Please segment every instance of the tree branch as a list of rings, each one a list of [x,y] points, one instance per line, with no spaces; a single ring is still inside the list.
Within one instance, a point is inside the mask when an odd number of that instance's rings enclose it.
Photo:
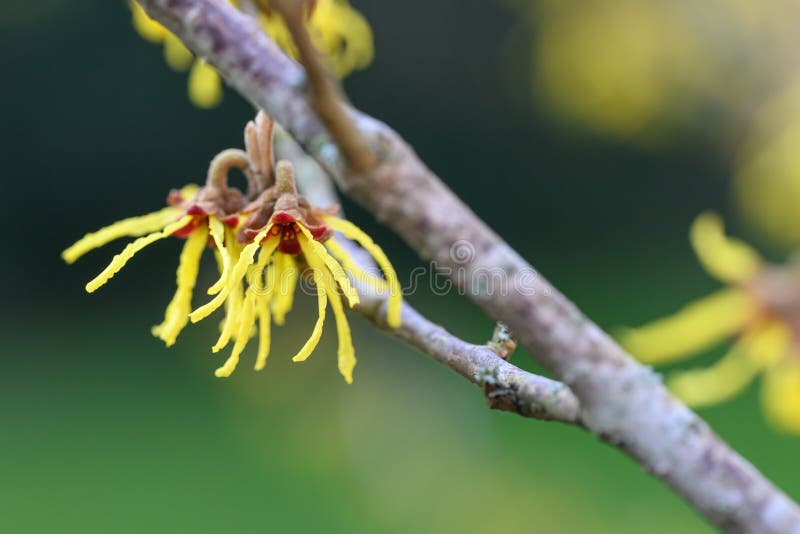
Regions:
[[[483,389],[491,408],[512,412],[530,418],[557,421],[581,426],[579,404],[573,393],[561,383],[522,370],[507,362],[487,345],[476,345],[463,341],[425,318],[406,302],[403,303],[401,327],[395,329],[389,328],[385,321],[388,296],[369,291],[358,291],[362,301],[356,309],[376,326],[405,341]],[[295,177],[301,191],[313,204],[324,207],[338,204],[337,195],[326,173],[302,148],[281,129],[277,127],[275,139],[276,151],[281,159],[292,161],[295,167]],[[371,258],[351,242],[346,240],[342,244],[366,272],[374,272],[376,267]]]
[[[637,363],[478,218],[417,157],[411,149],[389,127],[353,110],[350,114],[356,127],[373,140],[373,150],[382,160],[367,173],[352,173],[315,111],[307,90],[307,79],[302,68],[287,58],[253,21],[226,3],[212,0],[140,0],[150,15],[178,35],[189,48],[215,66],[231,86],[282,124],[316,160],[320,162],[346,192],[390,226],[425,259],[435,260],[439,266],[465,275],[454,282],[473,281],[482,273],[501,273],[516,289],[503,295],[477,286],[466,293],[491,317],[508,325],[525,348],[574,391],[581,404],[581,420],[590,431],[631,456],[646,470],[664,481],[712,522],[727,532],[780,533],[800,532],[800,508],[714,434],[702,420],[669,394],[655,373]],[[458,243],[467,243],[476,253],[466,261],[449,252]]]

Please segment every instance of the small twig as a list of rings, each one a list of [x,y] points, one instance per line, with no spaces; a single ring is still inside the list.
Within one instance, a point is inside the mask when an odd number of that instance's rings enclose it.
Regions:
[[[497,322],[491,339],[487,345],[504,360],[508,360],[515,350],[517,346],[517,342],[505,324],[501,322]]]
[[[498,328],[489,346],[474,345],[460,339],[428,320],[405,302],[403,306],[401,327],[394,329],[388,328],[385,323],[387,296],[373,293],[360,293],[362,302],[357,310],[374,324],[403,340],[483,389],[491,408],[512,412],[526,417],[557,421],[581,426],[579,402],[569,388],[556,381],[524,371],[503,360],[493,346],[494,341],[513,352],[509,345],[510,335],[498,335]],[[276,128],[275,145],[280,158],[292,161],[299,189],[314,205],[329,206],[338,204],[338,198],[329,178],[322,168],[309,156],[281,128]],[[364,270],[374,272],[375,266],[370,257],[349,241],[342,243]]]
[[[297,47],[300,60],[304,67],[312,93],[312,104],[316,112],[328,130],[333,140],[342,152],[352,171],[358,173],[366,172],[374,167],[377,161],[369,146],[368,142],[355,126],[348,116],[342,102],[338,89],[332,81],[328,70],[314,47],[306,26],[306,11],[310,3],[305,0],[272,0],[272,7],[282,15]]]

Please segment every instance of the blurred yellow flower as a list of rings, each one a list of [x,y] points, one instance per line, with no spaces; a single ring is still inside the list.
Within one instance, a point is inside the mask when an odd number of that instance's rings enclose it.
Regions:
[[[309,3],[308,27],[312,40],[337,76],[343,77],[355,70],[364,68],[371,63],[374,53],[371,28],[364,17],[345,0],[316,0]],[[213,108],[221,102],[223,94],[222,81],[214,69],[189,51],[178,38],[157,22],[149,18],[138,3],[131,1],[133,26],[142,38],[151,42],[163,44],[165,62],[176,71],[190,70],[188,89],[189,98],[197,106],[203,108]],[[263,30],[284,50],[292,57],[296,58],[296,48],[289,31],[280,15],[270,9],[268,0],[259,0],[256,18]],[[232,5],[239,6],[238,0],[228,0]]]
[[[279,162],[274,173],[272,158],[272,123],[262,112],[255,121],[248,123],[245,132],[246,151],[231,149],[219,153],[210,164],[206,185],[202,188],[191,185],[170,194],[168,207],[150,214],[123,220],[85,236],[63,252],[62,256],[67,263],[72,263],[88,252],[121,237],[139,237],[124,248],[103,271],[86,285],[87,292],[95,292],[119,272],[136,253],[154,242],[170,236],[186,238],[177,271],[177,290],[165,313],[164,321],[151,330],[170,347],[189,321],[199,322],[224,305],[225,315],[218,340],[212,347],[214,354],[234,342],[231,357],[215,372],[218,377],[228,377],[237,366],[241,354],[254,333],[259,332],[259,342],[255,370],[263,370],[269,351],[271,322],[282,325],[292,306],[295,289],[303,269],[316,287],[319,316],[310,338],[294,357],[293,361],[305,361],[319,342],[328,303],[334,312],[339,340],[338,367],[347,382],[351,383],[356,360],[342,298],[350,308],[359,303],[359,297],[348,275],[380,293],[388,294],[387,325],[395,329],[401,322],[402,291],[394,269],[380,247],[352,223],[334,216],[338,208],[320,209],[296,193],[292,165],[286,161]],[[213,300],[192,311],[192,298],[203,251],[210,247],[214,251],[221,277],[207,291]],[[358,243],[375,259],[385,279],[368,273],[359,267],[344,247],[333,237],[334,231]],[[227,174],[233,168],[239,168],[248,179],[248,189],[245,193],[227,185]]]
[[[790,86],[771,99],[758,112],[752,128],[738,158],[734,183],[734,191],[737,204],[747,223],[771,241],[785,248],[797,247],[800,243],[800,120],[800,78]]]
[[[678,10],[670,3],[634,0],[576,1],[564,0],[543,0],[534,9],[535,23],[533,65],[534,84],[540,97],[548,104],[551,111],[596,132],[623,138],[649,138],[668,128],[675,118],[690,111],[679,106],[691,106],[690,88],[708,85],[711,68],[709,53]]]
[[[762,401],[768,419],[779,428],[792,433],[800,433],[800,287],[800,265],[773,266],[766,264],[753,249],[743,242],[726,236],[722,220],[716,214],[706,213],[696,218],[690,233],[691,241],[700,262],[711,275],[729,286],[725,289],[690,304],[676,314],[639,328],[626,330],[620,336],[621,343],[633,354],[646,363],[657,365],[681,360],[711,348],[726,339],[736,340],[726,356],[709,368],[675,372],[668,377],[668,385],[676,395],[690,405],[700,407],[724,402],[743,391],[758,374],[763,374]]]
[[[793,0],[716,0],[667,2],[660,0],[514,0],[533,26],[531,63],[534,94],[547,112],[594,133],[648,145],[702,133],[704,146],[717,147],[726,159],[732,155],[734,197],[746,223],[767,239],[785,249],[800,245],[800,161],[795,155],[800,144],[800,73],[796,59],[800,38],[795,22],[800,16],[800,2]]]

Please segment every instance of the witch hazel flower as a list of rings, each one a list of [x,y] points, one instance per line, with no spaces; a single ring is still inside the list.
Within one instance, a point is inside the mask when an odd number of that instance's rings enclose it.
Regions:
[[[103,286],[131,260],[136,253],[156,241],[172,236],[185,239],[177,271],[177,291],[166,309],[164,321],[153,328],[152,333],[171,347],[188,322],[198,323],[222,307],[225,312],[220,334],[212,349],[215,354],[233,342],[229,359],[214,373],[220,377],[230,376],[254,333],[259,337],[254,369],[263,370],[270,350],[271,324],[283,325],[293,303],[297,284],[301,276],[313,284],[317,298],[317,317],[310,337],[293,357],[294,361],[305,361],[319,344],[329,304],[334,316],[338,338],[338,369],[347,382],[351,383],[356,359],[345,309],[358,305],[360,298],[350,278],[357,279],[376,292],[388,294],[386,323],[394,329],[401,324],[402,293],[396,273],[383,251],[368,235],[351,223],[336,216],[339,207],[319,208],[297,193],[292,164],[285,160],[273,165],[272,142],[273,123],[264,113],[260,114],[245,127],[245,151],[231,148],[218,154],[210,163],[205,186],[190,185],[170,193],[167,207],[150,214],[123,220],[85,236],[61,254],[70,264],[88,252],[121,237],[135,237],[85,289],[91,293]],[[192,311],[192,301],[203,252],[210,248],[216,256],[220,277],[206,292],[213,298]],[[352,239],[371,254],[384,276],[375,276],[363,270],[337,239]],[[248,186],[245,192],[228,185],[228,171],[239,168],[247,178]]]
[[[744,242],[726,235],[722,218],[711,212],[700,215],[694,222],[690,234],[691,242],[702,265],[710,275],[724,283],[725,287],[712,294],[694,301],[672,315],[657,320],[646,325],[621,332],[620,340],[627,349],[646,364],[662,365],[690,358],[727,341],[730,346],[725,356],[710,366],[672,372],[667,376],[667,384],[676,395],[692,407],[705,407],[728,401],[748,388],[754,380],[761,376],[761,397],[763,409],[768,420],[776,427],[787,432],[800,434],[800,265],[795,262],[779,265],[766,263],[754,249]]]

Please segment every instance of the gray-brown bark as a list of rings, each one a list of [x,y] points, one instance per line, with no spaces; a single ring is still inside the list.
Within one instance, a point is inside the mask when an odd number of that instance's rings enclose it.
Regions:
[[[230,85],[281,123],[336,180],[340,187],[393,229],[426,260],[434,260],[439,268],[460,274],[454,281],[473,280],[485,273],[501,273],[516,289],[502,294],[469,287],[468,296],[491,317],[508,325],[525,348],[572,390],[580,401],[582,422],[591,432],[630,455],[646,470],[664,481],[712,522],[728,532],[781,533],[800,532],[800,508],[714,434],[702,420],[670,395],[653,371],[637,363],[468,209],[416,156],[400,137],[385,125],[353,110],[350,118],[370,140],[380,163],[368,172],[352,174],[311,106],[304,70],[286,57],[253,21],[224,2],[209,0],[140,0],[150,14],[179,36],[188,47],[214,65]],[[450,252],[458,243],[467,243],[475,253],[465,261]]]

